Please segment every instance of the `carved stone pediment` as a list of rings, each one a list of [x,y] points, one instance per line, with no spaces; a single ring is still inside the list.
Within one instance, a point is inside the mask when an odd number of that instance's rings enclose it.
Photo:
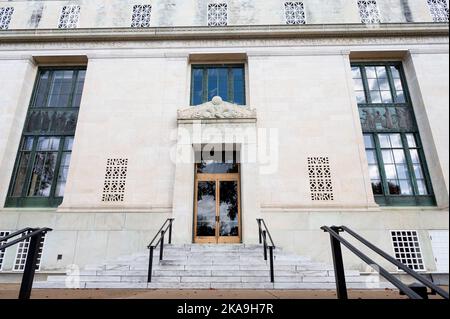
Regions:
[[[256,110],[248,107],[230,103],[222,100],[220,97],[216,96],[209,102],[199,105],[187,108],[177,110],[178,116],[178,120],[203,120],[226,119],[256,119],[257,117]]]

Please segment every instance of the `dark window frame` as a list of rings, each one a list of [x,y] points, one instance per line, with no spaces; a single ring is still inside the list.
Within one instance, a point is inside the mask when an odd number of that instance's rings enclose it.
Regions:
[[[21,138],[16,156],[14,168],[11,175],[5,207],[57,207],[63,202],[63,196],[56,196],[56,191],[58,183],[62,157],[64,153],[72,153],[72,150],[64,150],[64,146],[67,139],[74,138],[75,132],[27,132],[26,128],[31,113],[42,110],[51,111],[79,111],[79,106],[73,107],[75,99],[78,75],[80,71],[86,71],[86,66],[57,66],[53,67],[39,67],[34,83],[33,91],[28,108],[25,123],[22,132]],[[48,153],[52,151],[41,151],[37,150],[38,138],[52,137],[59,138],[59,149],[53,153],[57,153],[55,166],[53,174],[54,174],[49,196],[48,197],[28,195],[31,185],[31,180],[37,152]],[[38,93],[38,87],[40,83],[41,76],[43,72],[67,71],[68,70],[74,71],[73,81],[67,105],[55,107],[45,106],[35,106]],[[14,196],[14,191],[22,156],[26,152],[30,153],[29,162],[26,169],[24,182],[19,196]],[[30,151],[23,151],[23,145],[26,139],[31,137],[33,138],[33,143]],[[42,105],[47,105],[51,84],[50,76],[49,78],[45,94],[46,100]]]
[[[401,129],[385,130],[363,130],[363,135],[371,135],[374,142],[379,172],[382,184],[383,195],[374,194],[375,201],[382,206],[436,206],[436,202],[427,163],[424,152],[419,130],[418,129],[408,85],[404,71],[402,62],[382,61],[384,62],[352,62],[351,67],[359,67],[363,83],[366,100],[365,103],[358,103],[358,109],[374,107],[402,107],[406,108],[411,112],[413,124],[413,128],[406,130]],[[409,181],[412,183],[413,195],[396,195],[390,194],[382,153],[382,149],[379,142],[379,136],[385,134],[400,134],[402,142],[402,148],[405,154],[409,177]],[[366,74],[365,67],[376,67],[381,66],[386,67],[387,76],[392,98],[392,103],[371,103],[371,96],[368,84],[368,79]],[[407,134],[412,134],[415,138],[416,143],[426,186],[428,191],[428,195],[419,195],[416,176],[415,176],[407,139]],[[399,103],[395,103],[396,93],[394,79],[391,71],[391,67],[396,67],[399,71],[405,102]],[[366,150],[370,149],[366,147]]]
[[[218,64],[191,64],[191,77],[190,100],[190,105],[195,106],[200,105],[209,101],[208,97],[209,93],[208,88],[208,69],[214,68],[223,69],[228,69],[228,94],[230,103],[235,103],[234,94],[234,80],[232,74],[234,68],[242,68],[243,74],[243,100],[244,104],[237,104],[240,105],[247,105],[246,88],[246,68],[245,63],[232,63],[228,64],[224,63]],[[194,104],[194,71],[199,69],[203,70],[203,75],[202,84],[203,88],[202,97],[202,103],[198,104]]]

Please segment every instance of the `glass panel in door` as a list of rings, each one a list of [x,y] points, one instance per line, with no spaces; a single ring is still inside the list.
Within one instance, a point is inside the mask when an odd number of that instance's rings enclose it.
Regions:
[[[235,237],[239,236],[239,212],[238,189],[238,181],[219,181],[219,192],[220,196],[219,205],[219,219],[220,223],[219,234],[220,237]]]
[[[198,181],[197,194],[197,212],[196,235],[198,237],[216,237],[216,181]]]

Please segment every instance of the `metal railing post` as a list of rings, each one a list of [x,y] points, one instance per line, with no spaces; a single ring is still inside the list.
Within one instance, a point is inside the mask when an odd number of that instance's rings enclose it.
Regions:
[[[26,261],[19,295],[19,299],[30,299],[33,282],[35,273],[37,266],[37,261],[39,249],[40,242],[44,233],[38,233],[30,238],[27,257]]]
[[[162,261],[163,259],[164,243],[164,239],[165,231],[163,231],[165,230],[161,231],[161,238],[160,249],[160,253],[159,260]]]
[[[348,299],[348,295],[347,290],[345,275],[342,252],[340,241],[335,238],[330,234],[334,267],[335,279],[336,283],[337,295],[338,299]],[[337,233],[341,232],[339,227],[331,227],[331,229]]]
[[[270,260],[270,274],[271,282],[274,283],[274,259],[273,250],[273,246],[269,246]]]
[[[172,244],[172,224],[173,220],[170,220],[169,229],[169,235],[168,244]]]
[[[267,245],[266,236],[266,232],[264,229],[263,234],[263,242],[264,256],[264,260],[267,261]]]
[[[149,248],[149,260],[148,277],[148,281],[146,282],[151,282],[152,278],[152,268],[153,260],[154,248],[155,247],[151,246]]]
[[[259,219],[257,219],[258,225],[259,240],[259,244],[262,244],[262,235],[261,230],[262,232],[261,225],[261,220]]]

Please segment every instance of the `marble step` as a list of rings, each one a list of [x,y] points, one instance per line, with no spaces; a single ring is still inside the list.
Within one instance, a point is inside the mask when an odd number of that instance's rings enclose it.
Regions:
[[[234,282],[222,283],[177,283],[164,283],[160,282],[144,283],[137,282],[133,283],[127,282],[79,282],[79,288],[92,289],[178,289],[258,289],[307,290],[334,290],[336,287],[334,283],[319,283],[297,282],[283,282],[267,283],[263,282],[253,283]],[[38,282],[34,284],[34,288],[48,288],[65,288],[64,283],[58,282]],[[347,285],[348,289],[359,289],[363,290],[368,289],[373,289],[373,286],[358,282],[356,283],[348,283]],[[393,289],[392,285],[384,283],[380,283],[377,289]]]

